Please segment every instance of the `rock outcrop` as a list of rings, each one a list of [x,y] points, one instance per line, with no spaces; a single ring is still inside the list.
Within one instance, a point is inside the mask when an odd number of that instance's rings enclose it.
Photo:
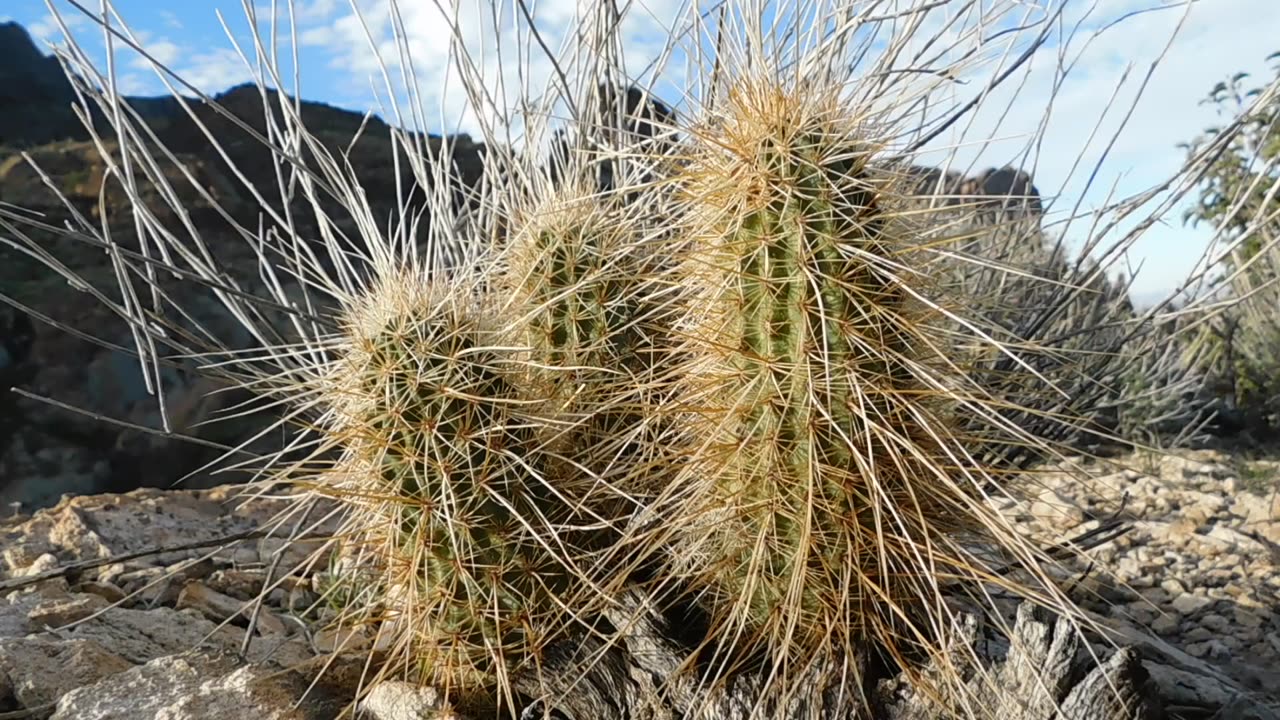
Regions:
[[[0,145],[15,148],[28,147],[59,140],[83,138],[88,135],[70,107],[74,94],[58,60],[41,52],[26,30],[16,22],[0,22]],[[30,118],[40,118],[39,122],[32,122]]]

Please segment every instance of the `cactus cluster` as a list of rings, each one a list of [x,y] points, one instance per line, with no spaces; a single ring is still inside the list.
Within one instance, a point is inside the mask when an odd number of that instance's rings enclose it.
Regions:
[[[883,599],[902,596],[896,585],[911,580],[900,551],[882,552],[894,543],[906,546],[920,516],[936,520],[940,507],[917,507],[901,519],[878,515],[888,506],[908,507],[928,478],[923,466],[936,461],[917,406],[921,386],[913,371],[915,310],[892,266],[905,256],[868,166],[875,149],[810,105],[776,92],[743,90],[731,96],[717,143],[687,168],[696,236],[683,269],[696,287],[684,323],[688,357],[681,403],[698,409],[687,414],[687,431],[695,451],[685,470],[698,513],[716,519],[704,534],[694,530],[693,542],[711,545],[695,555],[709,560],[704,572],[716,600],[750,631],[796,647],[835,632],[858,632]]]
[[[333,405],[324,430],[327,445],[343,455],[321,483],[353,508],[347,536],[377,563],[383,608],[392,610],[408,641],[402,652],[421,669],[421,679],[443,688],[465,705],[506,704],[512,676],[534,674],[542,652],[571,629],[587,630],[579,619],[619,576],[615,544],[635,503],[617,483],[643,457],[648,421],[639,409],[647,393],[643,378],[653,364],[655,338],[648,317],[660,307],[641,228],[607,193],[547,184],[544,176],[506,218],[509,236],[472,282],[423,274],[390,277],[352,303],[321,393]]]
[[[973,548],[994,546],[1028,559],[1036,553],[982,503],[992,469],[972,458],[960,437],[961,417],[983,411],[951,360],[943,307],[932,302],[926,247],[905,208],[902,181],[875,167],[882,148],[835,94],[746,80],[731,89],[713,117],[695,119],[663,183],[603,189],[574,175],[539,175],[506,198],[502,247],[476,268],[478,282],[393,279],[365,295],[344,334],[347,349],[333,381],[348,391],[329,438],[345,455],[334,474],[352,481],[337,494],[363,506],[350,526],[356,536],[381,543],[387,602],[410,627],[407,655],[427,669],[425,678],[470,700],[497,701],[499,688],[535,670],[543,651],[599,609],[642,568],[682,596],[693,595],[711,622],[711,642],[731,661],[766,652],[779,662],[807,665],[832,652],[853,655],[872,643],[900,660],[947,646],[940,578],[1019,587],[989,571]]]

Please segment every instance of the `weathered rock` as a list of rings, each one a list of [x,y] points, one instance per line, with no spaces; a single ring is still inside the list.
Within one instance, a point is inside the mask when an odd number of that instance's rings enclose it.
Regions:
[[[434,688],[417,686],[410,683],[398,681],[385,681],[374,686],[359,704],[360,710],[368,716],[368,720],[452,720],[458,717],[447,709],[442,697]]]
[[[249,487],[225,486],[206,490],[169,492],[147,488],[126,494],[71,497],[55,507],[39,511],[27,520],[0,528],[0,579],[24,572],[41,556],[52,555],[57,563],[66,564],[144,551],[202,543],[273,527],[272,522],[289,501],[282,499],[248,499]],[[164,567],[185,561],[182,579],[200,579],[214,571],[213,558],[190,565],[208,553],[213,547],[146,555],[146,567]],[[281,547],[281,542],[288,534],[289,526],[283,527],[274,538],[253,539],[233,544],[222,553],[228,558],[241,551],[249,562],[261,562]],[[319,532],[334,530],[334,520],[317,527]],[[122,583],[129,584],[137,575],[125,572]],[[314,552],[318,545],[306,542],[304,550]],[[280,568],[291,571],[293,566],[281,561]],[[296,563],[305,553],[289,557]]]
[[[321,674],[322,665],[305,665],[285,668],[273,663],[243,665],[231,654],[206,651],[162,658],[128,670],[104,681],[77,689],[62,696],[52,717],[56,720],[211,720],[218,718],[250,718],[266,720],[331,720],[354,701],[357,675],[348,668],[330,668]],[[317,676],[321,679],[312,687]]]
[[[247,600],[239,600],[211,589],[198,581],[190,581],[184,585],[176,600],[177,609],[192,608],[205,617],[215,622],[234,621],[238,624],[249,624],[251,617],[256,631],[263,634],[283,635],[286,631],[284,624],[269,610],[258,609],[256,615],[253,610],[253,604]]]
[[[197,648],[233,655],[245,651],[248,660],[292,667],[316,657],[310,640],[281,619],[282,608],[256,607],[257,632],[247,639],[245,630],[256,609],[251,603],[211,590],[201,581],[213,577],[239,585],[266,576],[227,566],[235,558],[203,548],[143,555],[137,559],[69,573],[73,578],[103,570],[111,579],[67,581],[58,568],[104,558],[217,538],[266,526],[279,508],[279,502],[237,503],[241,489],[221,488],[208,491],[181,492],[139,491],[123,496],[70,498],[58,507],[42,511],[22,522],[9,522],[0,532],[6,551],[6,570],[0,582],[0,676],[6,680],[13,706],[42,719],[54,712],[54,702],[71,690],[103,680],[113,688],[116,674]],[[199,690],[212,708],[228,704],[242,682],[255,702],[286,686],[247,670],[237,676],[229,670],[225,686],[214,683]],[[124,592],[166,578],[181,590],[130,603]],[[104,710],[82,696],[62,716],[79,718],[78,712],[120,711],[119,717],[142,717],[117,704]],[[278,543],[260,549],[250,541],[244,561],[255,563],[283,549]],[[181,706],[181,712],[199,712],[199,704]],[[302,588],[304,581],[294,577],[291,587]],[[141,682],[156,675],[143,673]],[[126,702],[122,694],[111,702]],[[213,718],[223,715],[190,715]]]
[[[108,650],[99,642],[81,639],[61,641],[36,637],[0,640],[0,673],[9,679],[13,695],[20,707],[33,712],[36,717],[47,717],[52,711],[53,705],[64,693],[127,670],[134,665],[130,661]]]

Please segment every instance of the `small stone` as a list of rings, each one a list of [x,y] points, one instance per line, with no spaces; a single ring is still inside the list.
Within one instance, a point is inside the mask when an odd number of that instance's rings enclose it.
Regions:
[[[113,604],[120,603],[126,600],[126,593],[120,588],[112,583],[98,580],[96,581],[89,581],[82,583],[75,588],[76,592],[85,593],[99,596]]]
[[[1221,615],[1215,614],[1209,614],[1200,618],[1198,622],[1203,627],[1217,633],[1225,633],[1230,627],[1230,621]]]
[[[329,542],[323,539],[297,540],[290,541],[286,538],[272,537],[263,539],[258,545],[259,562],[269,565],[279,556],[278,566],[283,573],[293,573],[312,564],[312,560],[321,552],[328,548]]]
[[[263,587],[266,574],[264,570],[248,570],[227,569],[215,571],[203,582],[211,589],[242,601],[246,601],[256,598],[261,591]]]
[[[1196,537],[1196,532],[1198,528],[1198,524],[1190,520],[1183,518],[1167,524],[1165,528],[1164,535],[1171,543],[1184,544]]]
[[[288,592],[284,607],[291,612],[300,613],[304,613],[310,610],[319,599],[319,595],[300,585],[298,585]]]
[[[1256,644],[1263,639],[1263,634],[1260,627],[1240,627],[1235,629],[1234,636],[1240,641],[1242,645]]]
[[[1206,588],[1221,588],[1227,585],[1231,581],[1232,577],[1231,571],[1217,568],[1204,572],[1200,577],[1198,585]],[[1206,563],[1201,563],[1203,568]]]
[[[1148,626],[1157,618],[1157,610],[1146,603],[1142,602],[1134,602],[1119,606],[1113,606],[1114,610],[1123,617],[1127,617],[1144,626]]]
[[[123,563],[113,563],[99,568],[96,575],[96,581],[113,584],[119,586],[118,580],[119,576],[127,571],[127,566]]]
[[[46,553],[39,556],[24,569],[19,575],[27,577],[35,576],[55,569],[60,565],[57,557],[50,553]]]
[[[213,622],[221,622],[238,616],[248,620],[253,614],[253,603],[241,601],[213,590],[197,581],[190,581],[184,585],[178,597],[176,608],[181,609],[194,609]],[[263,607],[257,614],[257,629],[264,634],[285,634],[287,630],[282,621]]]
[[[176,602],[181,587],[180,578],[167,577],[165,568],[150,568],[145,571],[126,573],[120,576],[121,585],[126,594],[132,597],[135,602],[149,606],[171,605]]]
[[[398,681],[385,681],[374,686],[360,703],[360,709],[373,720],[452,720],[458,716],[447,710],[443,698],[434,688],[417,686],[410,683]]]
[[[1128,582],[1130,586],[1139,591],[1152,588],[1154,584],[1154,578],[1149,574],[1142,574],[1135,577],[1130,578]]]
[[[1168,636],[1176,634],[1180,627],[1180,622],[1178,618],[1169,614],[1164,614],[1157,617],[1150,625],[1151,630],[1159,635]]]
[[[61,628],[85,619],[106,608],[111,604],[98,595],[78,595],[74,599],[40,603],[28,615],[29,621],[37,627],[54,629]]]
[[[317,653],[328,654],[340,651],[345,652],[355,652],[363,650],[369,647],[369,639],[366,634],[358,629],[327,627],[316,632],[313,637],[314,648]]]
[[[1149,588],[1142,590],[1140,594],[1145,601],[1156,606],[1162,606],[1170,600],[1170,594],[1162,588]]]
[[[214,573],[218,567],[212,558],[204,558],[196,562],[183,562],[174,564],[164,568],[169,576],[186,580],[204,580]]]
[[[1206,659],[1216,659],[1229,656],[1231,651],[1220,641],[1215,639],[1212,639],[1201,642],[1195,642],[1186,646],[1186,652],[1190,655],[1194,657]]]
[[[1274,521],[1280,521],[1280,493],[1271,492],[1261,496],[1250,493],[1240,493],[1233,495],[1233,502],[1230,507],[1231,513],[1242,518],[1246,526],[1251,526]]]
[[[1245,553],[1256,556],[1265,553],[1266,548],[1259,542],[1239,531],[1223,525],[1216,525],[1204,536],[1234,551]]]
[[[1132,578],[1140,576],[1142,569],[1140,561],[1136,557],[1130,556],[1126,556],[1119,560],[1116,567],[1117,573],[1126,578]]]
[[[1042,521],[1054,527],[1063,528],[1079,526],[1085,519],[1083,511],[1073,503],[1049,488],[1044,490],[1031,505],[1029,511],[1034,518]]]
[[[1186,641],[1197,642],[1206,641],[1216,637],[1216,634],[1204,627],[1198,626],[1190,628],[1182,634],[1182,639]]]
[[[1172,608],[1184,616],[1193,615],[1208,606],[1212,602],[1209,598],[1188,593],[1184,593],[1174,598],[1171,604]]]
[[[1263,625],[1264,621],[1263,617],[1256,613],[1242,608],[1235,608],[1233,615],[1236,625],[1247,628],[1259,628]]]

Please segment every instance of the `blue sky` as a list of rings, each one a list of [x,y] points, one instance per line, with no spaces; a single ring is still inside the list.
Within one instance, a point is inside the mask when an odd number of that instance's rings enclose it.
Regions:
[[[1069,2],[1066,29],[1078,22],[1082,30],[1065,51],[1074,71],[1058,87],[1049,123],[1039,130],[1054,90],[1059,48],[1049,47],[1020,81],[1005,88],[1008,97],[990,99],[964,134],[955,133],[940,143],[964,147],[956,153],[962,169],[971,161],[974,170],[1015,160],[1037,133],[1043,137],[1033,158],[1036,182],[1043,194],[1057,198],[1055,208],[1069,211],[1078,201],[1084,211],[1101,206],[1110,194],[1121,197],[1144,190],[1176,169],[1184,155],[1176,146],[1216,120],[1211,109],[1196,105],[1214,83],[1241,69],[1266,77],[1265,56],[1280,49],[1280,0],[1198,0],[1145,90],[1140,104],[1110,149],[1105,165],[1089,188],[1086,181],[1135,95],[1148,67],[1161,53],[1187,8],[1179,0],[1027,0],[1028,5]],[[112,0],[115,9],[154,56],[201,89],[212,94],[252,78],[217,20],[219,10],[238,39],[250,37],[241,0]],[[295,0],[303,97],[359,110],[371,109],[378,80],[376,57],[349,0]],[[401,0],[401,9],[426,107],[445,116],[427,119],[432,129],[468,122],[455,79],[444,83],[448,37],[432,0]],[[1170,289],[1188,273],[1205,248],[1209,231],[1184,227],[1176,210],[1165,224],[1150,228],[1129,253],[1129,261],[1143,264],[1134,292],[1141,299]],[[630,68],[660,52],[665,33],[684,6],[679,0],[637,1],[623,33]],[[21,21],[43,42],[61,38],[43,0],[5,0],[0,18]],[[118,55],[118,80],[128,94],[164,94],[164,87],[136,56]],[[538,26],[554,38],[562,36],[580,0],[538,0]],[[384,59],[395,56],[384,0],[353,0],[366,10],[371,32]],[[100,33],[65,0],[52,0],[87,47],[100,47]],[[1103,107],[1115,91],[1117,106],[1093,133]],[[657,90],[678,93],[683,78],[672,77]],[[494,60],[503,71],[518,63]],[[520,45],[515,34],[506,39],[509,48]],[[83,0],[85,6],[97,9],[99,0]],[[995,134],[1001,141],[974,144]]]

